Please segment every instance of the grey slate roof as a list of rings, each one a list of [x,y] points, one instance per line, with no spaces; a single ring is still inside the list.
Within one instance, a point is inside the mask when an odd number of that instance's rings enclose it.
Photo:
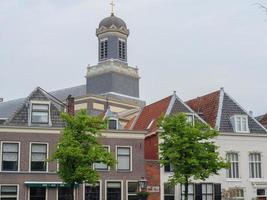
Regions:
[[[243,115],[247,115],[246,111],[241,108],[228,94],[224,93],[224,96],[222,108],[222,113],[221,117],[220,130],[222,132],[233,132],[233,128],[231,123],[230,120],[231,116],[238,114]],[[263,128],[263,127],[258,124],[255,119],[248,115],[248,124],[250,132],[251,133],[261,133],[266,134],[266,132]]]
[[[81,85],[73,87],[62,89],[50,92],[49,93],[62,101],[65,101],[70,94],[74,97],[76,98],[78,97],[85,96],[86,94],[86,85],[84,84],[85,85]]]
[[[105,18],[100,22],[99,27],[100,29],[103,26],[109,28],[113,25],[114,25],[118,28],[119,28],[123,27],[127,29],[127,25],[126,24],[122,19],[117,17],[113,14],[110,16]]]
[[[15,112],[19,106],[23,104],[25,100],[25,98],[21,98],[19,99],[13,100],[5,102],[0,103],[0,118],[4,119],[8,118],[11,114]]]

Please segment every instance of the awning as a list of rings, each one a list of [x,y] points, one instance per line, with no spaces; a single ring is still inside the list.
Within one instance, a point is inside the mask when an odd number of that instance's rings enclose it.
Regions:
[[[25,184],[27,187],[32,188],[70,188],[71,186],[72,185],[61,182],[40,182],[30,181],[26,181]],[[79,187],[79,184],[75,184],[75,188]]]

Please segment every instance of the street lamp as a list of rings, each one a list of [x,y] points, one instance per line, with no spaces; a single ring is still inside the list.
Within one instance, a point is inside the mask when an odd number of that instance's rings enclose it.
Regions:
[[[141,189],[142,190],[146,188],[147,188],[147,181],[144,177],[140,177],[142,178],[139,180],[139,185]]]

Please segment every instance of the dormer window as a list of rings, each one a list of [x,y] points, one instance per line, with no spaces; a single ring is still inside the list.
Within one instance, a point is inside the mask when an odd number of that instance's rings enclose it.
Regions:
[[[49,114],[50,116],[50,111],[49,107],[50,107],[49,103],[32,103],[31,106],[31,123],[34,124],[49,124],[49,118],[50,120]]]
[[[118,128],[118,119],[117,119],[111,118],[113,119],[108,119],[108,129],[111,130],[117,130]]]
[[[108,39],[103,39],[101,40],[100,41],[100,60],[102,60],[107,59],[108,55]]]
[[[248,123],[248,116],[246,115],[235,115],[231,117],[231,121],[235,132],[240,133],[247,133],[249,132]]]
[[[186,116],[187,118],[187,122],[191,124],[192,125],[194,125],[194,115],[190,114],[187,114]]]

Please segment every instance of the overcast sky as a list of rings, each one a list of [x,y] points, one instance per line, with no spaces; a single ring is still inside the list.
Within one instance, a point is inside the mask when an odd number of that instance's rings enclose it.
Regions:
[[[125,20],[130,30],[128,56],[130,66],[139,66],[141,78],[140,84],[141,98],[149,103],[171,94],[175,89],[180,97],[185,100],[205,94],[223,87],[232,96],[245,108],[259,114],[267,112],[267,14],[255,5],[256,0],[139,0],[116,0],[115,14]],[[0,0],[0,96],[7,100],[27,96],[36,86],[40,86],[48,91],[84,84],[87,64],[95,65],[97,61],[97,39],[95,35],[95,30],[100,20],[110,14],[109,0]],[[267,4],[267,0],[258,1]]]

